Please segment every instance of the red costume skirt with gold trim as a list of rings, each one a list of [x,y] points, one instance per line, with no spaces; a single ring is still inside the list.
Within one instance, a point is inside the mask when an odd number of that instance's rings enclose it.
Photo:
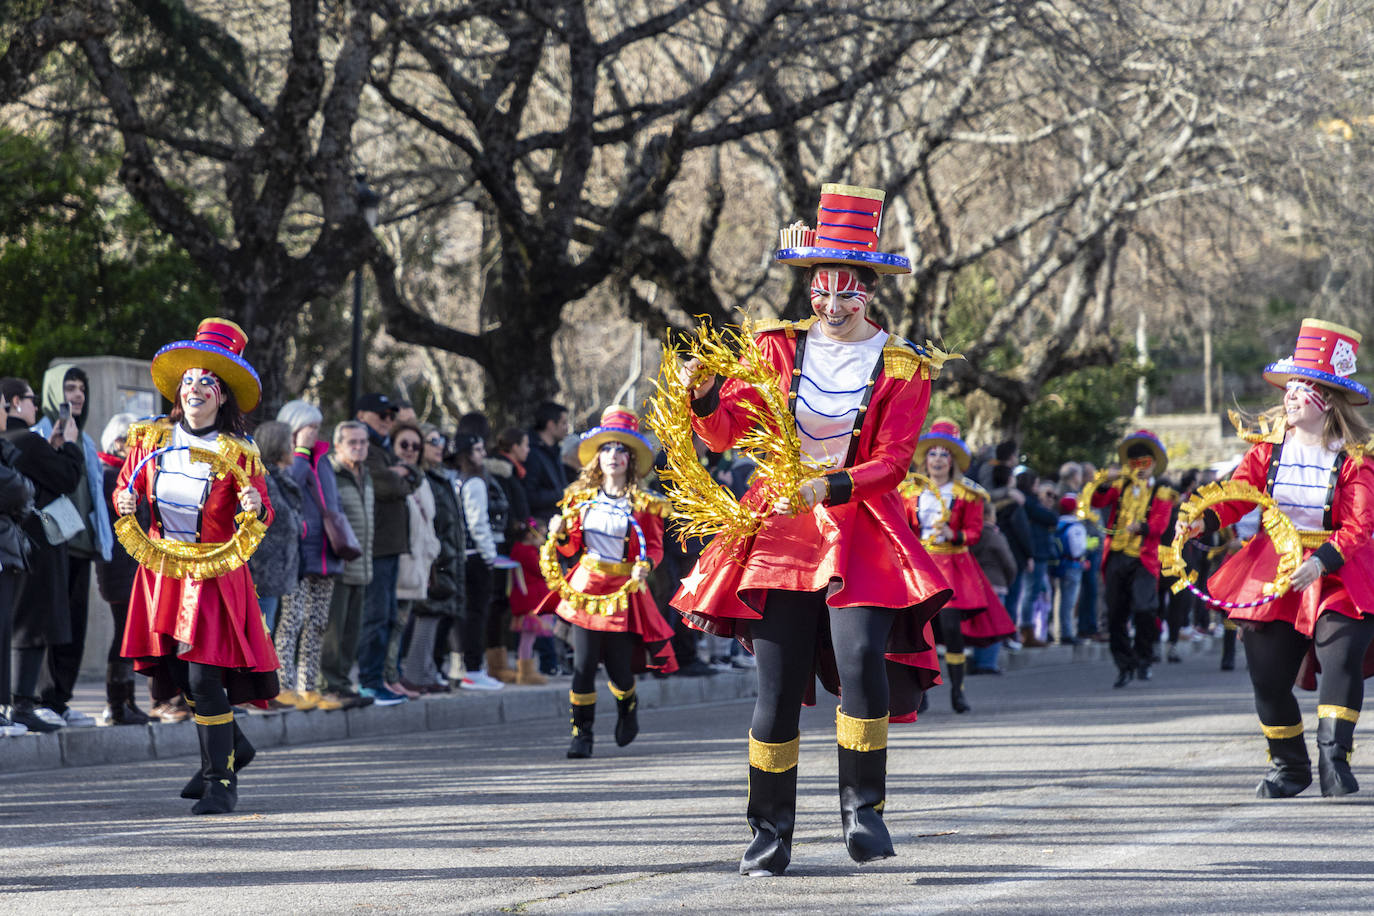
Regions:
[[[664,618],[646,587],[629,594],[627,609],[610,614],[595,614],[576,609],[562,600],[557,592],[550,592],[536,610],[538,614],[554,613],[569,624],[593,631],[634,634],[640,640],[640,651],[635,653],[634,672],[639,673],[651,668],[668,674],[679,668],[671,648],[672,628]],[[613,593],[629,580],[629,576],[612,574],[585,567],[579,562],[568,576],[568,582],[574,589],[588,595],[603,595]]]
[[[909,528],[900,497],[893,490],[869,501],[854,502],[795,516],[777,516],[767,519],[756,535],[725,547],[718,540],[709,544],[671,602],[690,626],[715,635],[735,637],[751,649],[750,621],[761,619],[769,589],[825,593],[829,608],[874,607],[898,610],[885,652],[888,663],[891,719],[898,722],[914,721],[921,692],[941,681],[930,622],[952,593],[940,571]],[[833,650],[826,639],[819,639],[815,672],[827,690],[839,694]],[[756,506],[764,496],[751,489],[742,503]]]
[[[1015,633],[1016,629],[1014,623],[973,555],[965,548],[956,552],[931,551],[931,557],[953,590],[953,597],[944,607],[958,609],[962,612],[961,630],[966,643],[975,646],[987,646]]]

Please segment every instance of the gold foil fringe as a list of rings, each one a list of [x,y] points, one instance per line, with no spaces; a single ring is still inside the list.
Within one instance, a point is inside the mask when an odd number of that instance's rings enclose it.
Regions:
[[[1224,502],[1235,501],[1251,503],[1262,509],[1261,526],[1272,542],[1279,559],[1274,579],[1263,587],[1263,594],[1281,597],[1290,589],[1292,577],[1303,560],[1304,550],[1299,531],[1270,495],[1246,483],[1232,480],[1205,484],[1178,508],[1178,524],[1186,527],[1200,518],[1207,509]],[[1159,546],[1159,558],[1162,568],[1161,576],[1179,578],[1172,588],[1175,594],[1186,588],[1188,583],[1197,584],[1197,571],[1188,569],[1182,557],[1182,543]]]
[[[630,596],[641,589],[642,583],[631,575],[618,589],[603,595],[590,595],[577,590],[569,583],[559,560],[556,536],[551,535],[541,547],[539,557],[540,571],[550,589],[558,593],[563,602],[580,612],[601,616],[610,616],[627,610]],[[583,505],[595,497],[595,491],[584,490],[569,494],[562,499],[564,525],[579,516]],[[651,503],[636,498],[631,501],[640,512]],[[650,569],[650,564],[642,557],[633,564],[633,568]]]

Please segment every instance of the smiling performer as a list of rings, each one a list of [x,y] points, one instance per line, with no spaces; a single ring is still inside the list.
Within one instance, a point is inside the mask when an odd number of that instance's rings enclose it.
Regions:
[[[212,317],[200,323],[195,339],[165,345],[153,358],[151,371],[156,388],[174,405],[169,416],[132,425],[127,434],[128,451],[112,502],[121,519],[120,536],[125,544],[139,499],[149,502],[154,529],[132,553],[140,563],[132,590],[122,651],[141,673],[175,681],[194,708],[202,765],[183,790],[182,797],[198,799],[192,809],[195,814],[228,813],[237,805],[237,774],[255,753],[235,722],[232,704],[269,700],[277,695],[277,658],[259,608],[247,561],[272,518],[261,461],[245,430],[244,414],[257,406],[261,392],[257,372],[241,357],[247,335],[231,321]],[[190,452],[191,448],[219,455],[215,465]],[[229,469],[236,466],[248,486],[240,486]]]
[[[1368,390],[1353,379],[1360,335],[1343,326],[1308,318],[1301,325],[1294,355],[1265,367],[1264,380],[1285,390],[1282,405],[1261,415],[1259,433],[1241,434],[1253,443],[1232,478],[1269,493],[1298,529],[1304,555],[1286,595],[1251,607],[1227,608],[1230,618],[1239,622],[1259,718],[1273,765],[1256,790],[1259,797],[1276,798],[1294,796],[1312,783],[1301,712],[1291,689],[1310,650],[1322,671],[1317,710],[1320,789],[1324,796],[1351,794],[1359,789],[1349,764],[1355,726],[1362,705],[1367,652],[1374,638],[1374,493],[1374,463],[1368,455],[1371,428],[1355,409],[1369,401]],[[1214,598],[1235,603],[1255,602],[1275,576],[1279,558],[1264,527],[1207,579],[1207,589]],[[1189,537],[1234,523],[1254,506],[1234,501],[1221,503],[1178,535]]]
[[[817,230],[795,224],[782,232],[783,244],[775,259],[808,271],[812,319],[760,325],[756,343],[786,386],[803,453],[825,471],[801,485],[799,511],[780,498],[754,537],[732,542],[712,541],[672,602],[689,624],[710,633],[738,637],[757,657],[758,695],[750,728],[747,820],[754,836],[739,865],[742,875],[779,875],[788,867],[795,815],[800,711],[818,674],[826,688],[841,697],[836,720],[840,808],[847,851],[859,863],[895,854],[883,817],[888,720],[913,721],[922,692],[939,678],[929,623],[951,592],[907,523],[897,487],[905,477],[930,398],[930,380],[945,357],[890,335],[866,316],[879,274],[909,273],[907,258],[876,251],[884,191],[829,184],[822,187]],[[750,408],[763,402],[751,386],[713,376],[701,379],[692,394],[693,427],[713,451],[723,451],[746,434],[752,422]],[[761,480],[740,501],[751,509],[764,510],[773,498]],[[693,358],[680,371],[688,384],[701,365]]]
[[[596,696],[595,674],[603,662],[618,711],[614,735],[617,746],[627,746],[639,732],[634,674],[652,668],[669,674],[678,668],[669,644],[674,632],[656,607],[646,582],[650,571],[663,557],[663,518],[670,507],[664,499],[639,488],[638,482],[653,465],[653,451],[639,431],[638,417],[628,407],[614,405],[603,410],[600,424],[583,435],[577,455],[584,468],[561,502],[564,512],[550,520],[549,535],[564,556],[581,555],[562,592],[553,589],[537,611],[541,613],[553,612],[570,624],[575,663],[570,693],[571,740],[567,758],[592,757]],[[546,564],[546,573],[557,583],[562,574]],[[619,591],[624,601],[606,598]]]

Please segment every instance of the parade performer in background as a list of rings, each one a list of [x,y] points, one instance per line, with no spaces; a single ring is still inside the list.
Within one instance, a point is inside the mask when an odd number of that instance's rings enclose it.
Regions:
[[[924,472],[912,475],[901,487],[910,526],[919,536],[953,592],[953,598],[941,609],[938,620],[940,641],[945,645],[945,662],[951,689],[951,705],[957,714],[971,710],[964,694],[965,643],[975,646],[989,645],[1015,633],[1016,627],[970,550],[981,538],[988,493],[964,475],[972,460],[956,423],[944,417],[933,422],[930,430],[917,441],[913,464]],[[960,477],[956,480],[953,473],[956,466]]]
[[[1296,795],[1312,783],[1301,712],[1291,689],[1305,659],[1312,650],[1321,672],[1317,711],[1320,789],[1324,796],[1345,795],[1359,790],[1348,761],[1363,698],[1366,654],[1374,638],[1374,462],[1367,452],[1372,429],[1354,408],[1369,402],[1367,389],[1353,379],[1360,336],[1350,328],[1312,319],[1303,321],[1293,356],[1267,366],[1264,380],[1285,390],[1282,405],[1261,415],[1258,431],[1246,436],[1253,444],[1231,478],[1269,493],[1299,531],[1304,559],[1292,576],[1291,589],[1276,600],[1227,611],[1239,624],[1259,717],[1273,766],[1256,789],[1259,797],[1276,798]],[[1245,603],[1260,598],[1276,574],[1278,558],[1271,539],[1263,527],[1206,582],[1209,593],[1220,602]],[[1242,501],[1220,503],[1179,534],[1189,537],[1234,523],[1253,508]]]
[[[649,572],[663,557],[663,519],[670,508],[665,500],[639,487],[639,480],[653,465],[653,450],[639,432],[638,416],[626,406],[614,405],[603,411],[600,424],[583,435],[577,454],[584,468],[561,501],[562,513],[550,520],[549,535],[563,556],[582,555],[566,579],[550,549],[546,550],[540,566],[552,590],[539,608],[539,613],[555,613],[570,624],[575,667],[570,692],[571,734],[568,758],[592,757],[596,700],[595,674],[603,663],[617,707],[616,745],[627,746],[639,732],[634,674],[652,668],[670,674],[678,665],[669,645],[673,632],[653,601],[647,584]]]
[[[135,575],[122,650],[141,673],[174,681],[193,705],[201,752],[201,767],[182,791],[183,797],[198,799],[192,810],[196,814],[228,813],[236,806],[238,773],[255,753],[235,722],[232,704],[268,701],[278,694],[277,657],[261,616],[247,561],[273,518],[258,451],[246,434],[244,417],[261,399],[257,373],[242,357],[247,335],[231,321],[215,318],[201,322],[194,340],[173,342],[154,354],[151,370],[155,386],[174,405],[169,416],[132,425],[127,434],[128,451],[112,502],[120,518],[116,533],[140,565]],[[144,535],[134,516],[140,499],[148,501],[154,530]]]
[[[845,843],[853,860],[862,862],[895,854],[883,818],[888,720],[913,721],[923,690],[939,680],[929,622],[952,594],[909,526],[897,487],[906,475],[930,397],[930,382],[946,355],[891,336],[866,316],[879,274],[909,273],[908,259],[876,251],[884,192],[843,185],[824,185],[815,231],[796,223],[784,231],[776,260],[807,270],[813,318],[761,326],[754,344],[775,371],[806,457],[822,471],[798,485],[796,506],[759,475],[740,505],[768,516],[750,538],[713,540],[672,601],[690,625],[715,635],[738,637],[757,658],[758,695],[750,728],[747,819],[754,836],[739,864],[742,875],[780,875],[788,865],[795,817],[800,709],[816,678],[841,698],[836,724],[840,803]],[[678,383],[692,386],[691,425],[713,451],[724,451],[750,432],[766,400],[752,385],[701,372],[695,357],[679,368]]]
[[[1110,648],[1119,673],[1113,687],[1122,688],[1134,678],[1149,681],[1158,634],[1158,583],[1161,567],[1158,554],[1161,537],[1170,525],[1176,493],[1157,479],[1167,466],[1167,453],[1159,439],[1146,429],[1127,435],[1117,448],[1123,471],[1115,477],[1099,471],[1092,488],[1091,507],[1110,510],[1103,524],[1109,533],[1104,547],[1103,586],[1108,613]],[[1133,623],[1135,632],[1133,641],[1129,630]],[[1103,481],[1110,485],[1102,490]]]

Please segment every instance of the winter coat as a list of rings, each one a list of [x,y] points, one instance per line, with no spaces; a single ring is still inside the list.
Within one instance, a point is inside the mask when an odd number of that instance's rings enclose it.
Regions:
[[[343,464],[336,453],[331,453],[327,458],[337,482],[340,507],[352,527],[362,551],[361,557],[343,564],[342,583],[349,585],[369,585],[373,576],[372,562],[374,554],[375,530],[375,495],[371,477],[366,464],[356,473]],[[390,471],[383,470],[383,474],[391,475]]]
[[[517,525],[526,522],[531,516],[530,504],[523,477],[513,461],[504,455],[497,455],[487,459],[485,465],[489,478],[499,486],[505,495],[508,508],[506,518],[503,544],[508,545],[513,543],[514,530]]]
[[[542,522],[546,522],[559,512],[558,503],[570,481],[557,447],[545,445],[535,432],[530,431],[530,451],[526,461],[526,476],[523,480],[532,516]]]
[[[425,600],[415,602],[411,613],[422,616],[459,617],[465,608],[466,592],[464,549],[466,530],[463,512],[460,506],[454,479],[446,469],[430,469],[426,474],[434,500],[434,528],[440,551],[431,565],[429,583]]]
[[[999,589],[1007,589],[1015,578],[1020,568],[1005,535],[990,519],[985,519],[982,534],[977,543],[969,547],[971,552],[993,587]]]
[[[436,504],[434,492],[428,479],[424,478],[417,489],[408,496],[409,551],[400,557],[397,582],[396,597],[401,600],[416,600],[425,598],[428,592],[431,566],[441,549],[435,527]]]
[[[365,464],[370,473],[375,501],[375,535],[371,550],[373,557],[399,556],[409,550],[409,534],[407,498],[419,485],[420,477],[413,468],[411,473],[404,477],[388,469],[401,462],[390,452],[382,438],[369,428],[369,449]]]
[[[34,432],[46,439],[52,431],[53,423],[64,400],[64,383],[68,375],[81,380],[86,389],[86,400],[82,412],[73,417],[80,434],[85,486],[74,486],[68,494],[86,520],[88,529],[68,542],[67,547],[71,556],[104,560],[110,560],[114,538],[109,504],[101,499],[104,489],[103,468],[97,443],[84,430],[91,406],[90,385],[85,372],[73,364],[63,363],[50,367],[44,375],[42,390],[43,415],[33,428]]]
[[[269,500],[276,514],[258,549],[248,562],[259,597],[279,597],[294,591],[300,579],[300,545],[302,529],[301,514],[303,494],[299,486],[290,474],[276,467],[267,467],[267,485]]]
[[[330,445],[318,441],[311,450],[297,448],[290,474],[302,492],[301,512],[303,532],[300,545],[300,575],[336,576],[342,574],[344,563],[330,548],[325,532],[320,506],[336,511],[340,511],[338,487],[332,464],[324,459],[330,450]]]
[[[21,526],[23,521],[33,512],[34,490],[32,483],[12,466],[19,456],[17,449],[6,440],[0,438],[0,572],[27,569],[31,545]]]
[[[1024,509],[1029,523],[1032,546],[1032,556],[1038,564],[1052,560],[1056,557],[1055,531],[1059,520],[1058,514],[1044,505],[1034,494],[1028,494]]]

